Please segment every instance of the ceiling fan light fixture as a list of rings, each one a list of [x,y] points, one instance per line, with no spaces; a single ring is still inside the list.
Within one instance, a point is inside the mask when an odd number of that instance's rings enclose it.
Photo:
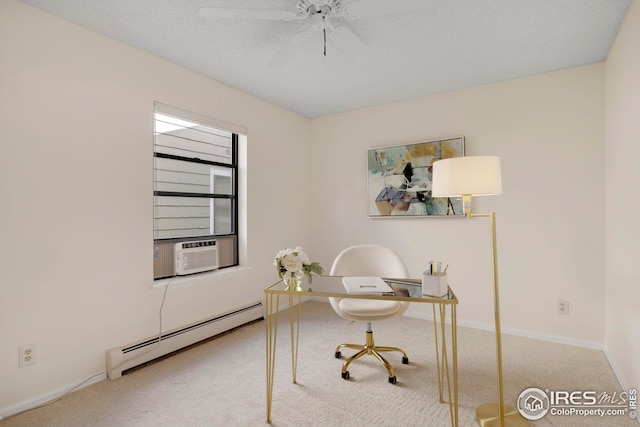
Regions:
[[[322,14],[322,16],[326,16],[329,14],[336,14],[342,9],[342,0],[298,0],[296,6],[297,12],[299,16],[309,16],[313,14]]]

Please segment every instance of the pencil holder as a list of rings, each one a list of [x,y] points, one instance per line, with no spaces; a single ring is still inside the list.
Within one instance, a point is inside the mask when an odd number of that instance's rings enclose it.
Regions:
[[[424,271],[422,278],[422,292],[423,296],[441,297],[446,295],[448,292],[447,274],[429,274],[429,271]]]

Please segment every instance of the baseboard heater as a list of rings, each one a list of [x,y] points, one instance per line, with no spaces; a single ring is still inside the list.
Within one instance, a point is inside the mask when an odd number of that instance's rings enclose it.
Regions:
[[[242,325],[264,317],[262,301],[236,309],[196,323],[165,333],[160,336],[151,337],[123,347],[114,348],[107,351],[106,357],[107,375],[109,379],[114,379],[122,376],[122,372],[166,355]]]

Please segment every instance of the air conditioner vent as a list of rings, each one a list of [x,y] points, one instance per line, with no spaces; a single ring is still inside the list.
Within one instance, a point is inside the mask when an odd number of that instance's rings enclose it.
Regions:
[[[203,240],[199,241],[191,241],[178,243],[175,245],[176,267],[176,275],[186,275],[211,270],[217,269],[219,265],[219,258],[216,240]]]

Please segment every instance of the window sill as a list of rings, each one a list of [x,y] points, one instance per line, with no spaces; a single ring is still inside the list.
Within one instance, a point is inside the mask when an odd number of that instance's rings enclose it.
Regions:
[[[236,266],[210,272],[205,272],[192,275],[182,276],[178,276],[154,281],[150,288],[153,290],[159,290],[171,285],[171,288],[177,288],[207,284],[211,284],[221,280],[225,280],[231,278],[243,275],[252,270],[254,268],[250,266]]]

